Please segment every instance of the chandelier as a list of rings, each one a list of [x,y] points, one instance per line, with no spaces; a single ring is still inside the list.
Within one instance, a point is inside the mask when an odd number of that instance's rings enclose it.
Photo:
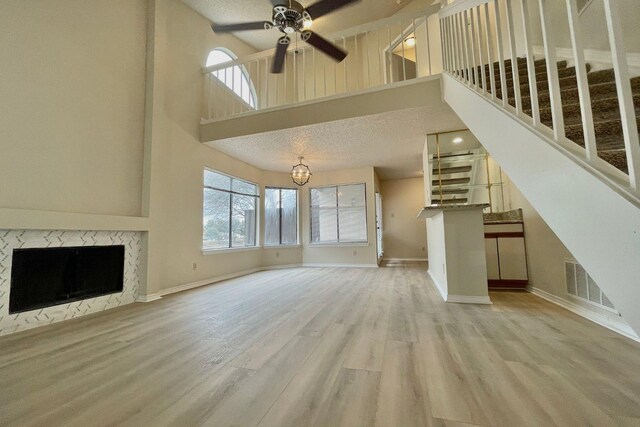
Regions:
[[[303,163],[304,158],[299,156],[299,163],[293,166],[292,170],[290,175],[294,183],[299,186],[304,186],[309,180],[312,174],[308,166]]]

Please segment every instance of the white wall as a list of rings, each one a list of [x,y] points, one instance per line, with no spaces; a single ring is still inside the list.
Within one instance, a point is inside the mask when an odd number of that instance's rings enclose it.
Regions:
[[[384,259],[408,259],[415,260],[422,259],[426,260],[427,256],[426,249],[427,245],[426,230],[424,220],[418,220],[416,216],[424,206],[424,186],[423,177],[415,178],[381,181],[381,188],[383,215],[383,221]]]
[[[0,74],[0,208],[11,208],[111,215],[140,215],[141,208],[145,83],[146,0],[68,0],[46,1],[3,0],[0,4],[0,54],[2,64]]]
[[[505,196],[508,209],[523,209],[525,233],[525,243],[527,256],[529,279],[529,285],[570,303],[574,304],[608,318],[619,320],[619,316],[576,298],[569,297],[566,293],[564,259],[574,260],[575,258],[541,217],[534,208],[513,183],[505,174]]]

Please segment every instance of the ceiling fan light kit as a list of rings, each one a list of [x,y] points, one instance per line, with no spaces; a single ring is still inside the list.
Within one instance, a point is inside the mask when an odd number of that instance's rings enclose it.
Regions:
[[[277,3],[273,7],[272,20],[235,24],[212,25],[213,31],[219,33],[252,30],[268,30],[275,28],[284,34],[277,43],[271,69],[272,73],[283,73],[287,49],[291,41],[290,35],[300,34],[301,39],[310,45],[329,56],[337,62],[344,60],[348,53],[314,32],[309,30],[313,20],[360,0],[321,0],[305,8],[295,0],[273,0]]]

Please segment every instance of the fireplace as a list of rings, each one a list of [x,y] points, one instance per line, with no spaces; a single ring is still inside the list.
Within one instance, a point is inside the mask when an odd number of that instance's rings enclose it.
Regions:
[[[9,302],[9,314],[18,313],[121,292],[123,291],[123,284],[125,249],[124,245],[113,245],[109,246],[85,246],[13,249]]]

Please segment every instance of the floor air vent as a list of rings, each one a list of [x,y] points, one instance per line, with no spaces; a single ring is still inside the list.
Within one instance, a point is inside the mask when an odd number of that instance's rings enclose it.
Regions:
[[[614,306],[591,277],[588,274],[580,264],[572,260],[565,260],[565,278],[567,293],[572,296],[591,303],[600,307],[617,312]]]

